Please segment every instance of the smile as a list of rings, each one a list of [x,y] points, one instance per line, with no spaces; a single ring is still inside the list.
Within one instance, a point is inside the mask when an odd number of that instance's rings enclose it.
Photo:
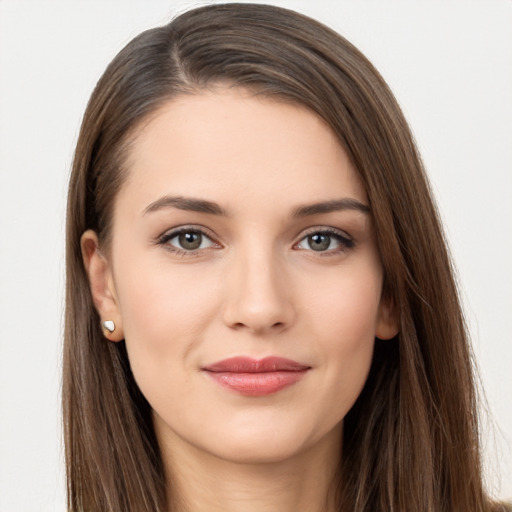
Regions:
[[[263,396],[273,394],[298,382],[312,367],[287,359],[278,357],[269,357],[259,360],[246,357],[233,357],[202,368],[212,379],[220,385],[246,396]]]

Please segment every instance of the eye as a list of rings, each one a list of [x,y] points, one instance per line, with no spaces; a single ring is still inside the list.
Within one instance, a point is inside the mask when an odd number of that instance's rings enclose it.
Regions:
[[[201,230],[189,228],[183,228],[181,229],[172,231],[163,235],[158,241],[159,244],[167,246],[170,249],[179,253],[188,253],[216,246],[217,244]]]
[[[346,235],[336,230],[317,230],[310,233],[301,240],[296,246],[299,249],[311,250],[317,252],[338,252],[354,247],[354,241]]]

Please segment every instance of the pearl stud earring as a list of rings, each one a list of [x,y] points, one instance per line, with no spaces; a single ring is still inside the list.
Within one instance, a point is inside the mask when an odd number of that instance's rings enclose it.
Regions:
[[[105,320],[107,321],[104,321],[102,325],[103,325],[104,329],[108,331],[109,333],[113,333],[116,327],[114,321],[110,320]]]

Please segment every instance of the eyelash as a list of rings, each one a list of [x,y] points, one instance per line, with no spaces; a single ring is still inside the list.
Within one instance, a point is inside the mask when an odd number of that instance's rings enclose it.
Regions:
[[[168,242],[182,234],[198,234],[211,241],[213,246],[221,247],[204,228],[195,226],[183,226],[166,233],[157,239],[156,244],[163,246],[167,250],[178,256],[190,257],[199,256],[202,249],[186,250],[170,244]]]
[[[308,249],[312,252],[324,257],[328,257],[342,253],[354,248],[356,242],[346,232],[332,228],[312,228],[304,233],[298,243],[293,246],[295,247],[304,241],[309,237],[313,235],[325,235],[336,240],[339,243],[340,247],[333,249],[329,249],[325,251],[315,251],[312,249]]]
[[[212,246],[217,248],[222,247],[214,239],[204,228],[195,226],[184,226],[166,233],[161,236],[156,240],[156,244],[163,246],[169,251],[178,256],[190,257],[199,256],[205,248],[201,248],[186,250],[170,244],[168,242],[182,234],[198,234],[212,242]],[[309,249],[310,252],[315,253],[322,257],[331,256],[350,250],[355,246],[355,241],[348,235],[345,232],[331,228],[312,228],[301,235],[300,240],[292,246],[295,248],[309,237],[315,235],[324,235],[334,239],[340,244],[340,247],[323,251],[316,251],[313,249]],[[309,250],[307,249],[298,249],[301,250]]]

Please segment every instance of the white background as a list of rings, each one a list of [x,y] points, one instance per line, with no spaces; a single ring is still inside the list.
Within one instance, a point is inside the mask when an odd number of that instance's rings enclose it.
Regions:
[[[64,214],[67,178],[82,113],[95,82],[116,52],[141,30],[167,22],[173,14],[201,2],[167,1],[0,1],[0,512],[64,511],[63,460],[60,431],[60,373],[64,270]],[[371,59],[394,90],[412,126],[432,180],[459,271],[462,292],[492,419],[486,422],[484,440],[489,488],[498,496],[512,498],[512,203],[512,1],[379,1],[291,0],[272,2],[307,13],[333,27],[358,46]]]

